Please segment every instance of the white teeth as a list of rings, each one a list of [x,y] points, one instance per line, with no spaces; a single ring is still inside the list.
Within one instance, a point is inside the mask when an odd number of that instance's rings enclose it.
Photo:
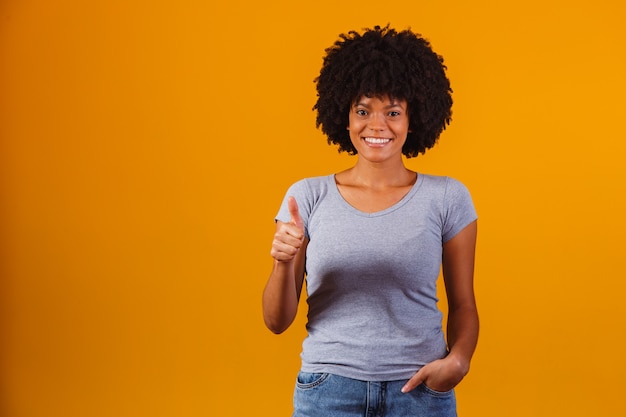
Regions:
[[[364,140],[369,143],[376,144],[383,144],[388,142],[391,140],[388,138],[379,138],[368,137],[364,138]]]

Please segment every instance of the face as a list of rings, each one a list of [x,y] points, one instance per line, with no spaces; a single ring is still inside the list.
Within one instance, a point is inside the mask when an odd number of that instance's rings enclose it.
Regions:
[[[401,159],[403,146],[409,131],[409,120],[407,110],[407,104],[405,100],[391,99],[387,96],[377,97],[369,97],[363,96],[355,101],[351,107],[349,115],[349,124],[348,129],[352,144],[358,152],[359,157],[375,162],[383,162],[389,160]]]

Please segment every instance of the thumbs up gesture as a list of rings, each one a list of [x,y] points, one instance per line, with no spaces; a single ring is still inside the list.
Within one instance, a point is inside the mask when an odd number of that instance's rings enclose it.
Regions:
[[[274,259],[280,262],[292,262],[302,245],[304,237],[304,224],[299,212],[298,206],[294,197],[288,197],[288,207],[291,218],[289,222],[278,222],[272,245],[271,254]]]

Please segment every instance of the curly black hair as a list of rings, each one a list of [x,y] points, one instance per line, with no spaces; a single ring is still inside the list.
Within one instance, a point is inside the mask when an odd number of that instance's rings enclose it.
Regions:
[[[318,100],[312,110],[317,110],[316,126],[327,136],[329,142],[338,145],[340,152],[344,151],[354,155],[357,151],[352,144],[347,129],[350,108],[355,101],[364,96],[388,97],[407,101],[410,131],[403,147],[403,154],[410,159],[433,147],[442,132],[451,121],[452,94],[443,59],[432,50],[429,42],[409,29],[398,32],[388,25],[382,28],[376,25],[373,29],[364,29],[363,34],[353,31],[339,35],[340,39],[327,49],[319,76],[315,79]]]

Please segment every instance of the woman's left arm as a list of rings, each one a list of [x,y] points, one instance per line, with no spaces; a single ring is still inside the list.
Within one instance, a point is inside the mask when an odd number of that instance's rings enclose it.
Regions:
[[[448,308],[447,337],[449,352],[447,359],[454,361],[465,376],[469,371],[470,361],[476,347],[479,329],[479,322],[475,298],[473,281],[477,223],[474,221],[453,238],[444,244],[443,253],[443,272],[448,302]]]
[[[407,392],[424,382],[429,388],[439,391],[448,391],[455,387],[469,371],[470,362],[477,343],[479,327],[479,322],[474,292],[473,278],[474,274],[474,264],[477,228],[477,222],[474,221],[443,245],[443,272],[448,302],[447,338],[449,353],[445,358],[430,363],[422,367],[407,383],[401,391]]]

